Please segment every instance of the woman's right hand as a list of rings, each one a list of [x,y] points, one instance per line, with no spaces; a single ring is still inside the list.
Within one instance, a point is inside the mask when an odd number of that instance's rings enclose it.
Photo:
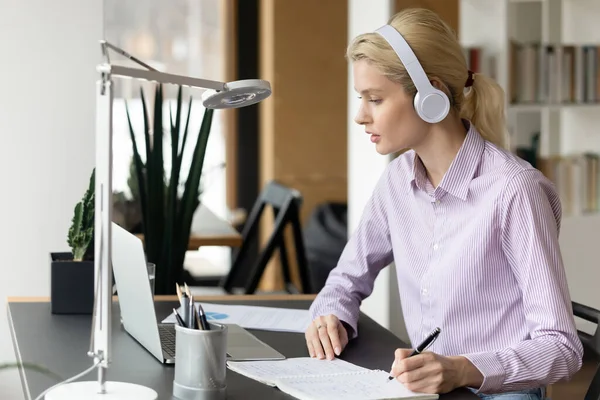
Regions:
[[[311,357],[316,357],[320,359],[326,358],[331,361],[336,355],[339,356],[347,344],[348,340],[347,330],[338,318],[331,313],[330,315],[317,317],[306,330],[305,335],[308,350]]]

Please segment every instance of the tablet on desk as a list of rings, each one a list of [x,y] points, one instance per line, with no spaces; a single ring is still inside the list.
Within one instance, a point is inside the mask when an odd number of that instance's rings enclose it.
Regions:
[[[227,360],[232,361],[246,361],[269,360],[282,360],[286,357],[274,349],[240,326],[235,324],[226,324],[228,328],[227,343]]]

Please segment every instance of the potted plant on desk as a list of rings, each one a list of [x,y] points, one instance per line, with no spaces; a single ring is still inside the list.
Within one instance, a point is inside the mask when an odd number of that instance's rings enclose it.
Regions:
[[[51,252],[51,312],[55,314],[91,314],[93,309],[94,295],[94,235],[95,169],[93,171],[89,182],[89,186],[82,200],[76,204],[67,240],[68,244],[71,248],[71,252]]]
[[[145,155],[139,151],[129,109],[126,102],[126,112],[132,144],[136,187],[142,218],[142,232],[147,260],[156,264],[155,294],[175,294],[176,283],[180,283],[184,278],[183,264],[189,241],[193,216],[200,204],[201,189],[200,185],[206,151],[212,123],[214,109],[205,109],[200,128],[197,134],[188,135],[189,122],[192,111],[192,97],[188,101],[186,114],[183,109],[182,87],[178,86],[177,98],[174,112],[169,112],[169,122],[164,124],[163,111],[166,101],[164,97],[162,85],[156,85],[152,120],[149,112],[143,90],[141,90],[141,98]],[[191,161],[188,169],[182,170],[182,163],[184,152],[191,147]],[[167,175],[164,159],[164,151],[170,152],[171,166],[170,171]],[[169,136],[170,146],[163,149],[163,143],[165,135]]]

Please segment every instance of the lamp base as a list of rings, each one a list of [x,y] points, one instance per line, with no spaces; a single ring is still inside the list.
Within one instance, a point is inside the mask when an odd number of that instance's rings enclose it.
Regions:
[[[83,382],[75,382],[59,386],[49,392],[45,396],[45,400],[79,400],[83,399],[96,400],[156,400],[158,396],[155,391],[147,387],[135,384],[122,382],[109,381],[105,383],[106,393],[98,393],[100,384],[96,381],[85,381]]]

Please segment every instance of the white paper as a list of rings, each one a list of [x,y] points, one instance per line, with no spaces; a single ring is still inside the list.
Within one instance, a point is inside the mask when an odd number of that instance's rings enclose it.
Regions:
[[[288,309],[284,308],[255,306],[233,305],[216,304],[210,303],[200,303],[209,321],[214,322],[228,324],[236,324],[248,329],[253,329],[275,331],[304,333],[311,322],[309,315],[308,310]],[[176,323],[174,314],[172,314],[161,322],[165,323]],[[198,302],[195,307],[198,308]]]
[[[278,379],[276,383],[280,389],[300,399],[321,400],[337,399],[341,400],[358,399],[368,400],[383,399],[439,399],[437,394],[418,394],[409,390],[397,380],[388,381],[388,372],[373,370],[366,373],[339,375],[314,376],[287,378]]]
[[[229,369],[251,378],[273,386],[276,380],[280,378],[316,375],[326,375],[353,372],[365,372],[370,370],[336,358],[332,360],[320,360],[315,358],[305,357],[299,357],[297,358],[289,358],[284,360],[264,361],[244,361],[240,362],[228,361],[227,365]]]

